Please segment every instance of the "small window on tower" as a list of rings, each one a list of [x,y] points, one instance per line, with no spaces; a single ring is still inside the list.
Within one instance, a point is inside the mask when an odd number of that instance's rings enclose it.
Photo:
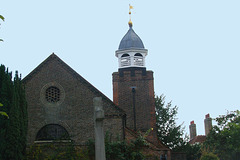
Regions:
[[[137,66],[144,66],[143,58],[142,54],[138,53],[137,52],[134,56],[134,65]]]
[[[120,57],[127,57],[131,55],[128,54],[124,54]]]
[[[143,57],[142,54],[138,53],[137,53],[133,56],[139,56]]]
[[[60,101],[60,89],[54,86],[52,86],[46,89],[45,97],[48,102],[52,103],[56,103],[56,102]]]
[[[130,56],[129,54],[123,54],[121,57],[121,67],[130,66],[131,65]]]

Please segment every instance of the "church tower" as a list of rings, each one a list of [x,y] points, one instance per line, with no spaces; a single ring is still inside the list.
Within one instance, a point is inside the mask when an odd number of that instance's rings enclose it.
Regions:
[[[141,131],[145,132],[153,127],[154,131],[152,132],[156,132],[155,103],[154,96],[153,71],[147,71],[146,68],[145,59],[148,53],[148,52],[139,36],[134,32],[133,27],[131,20],[129,22],[129,29],[121,41],[118,49],[115,53],[115,55],[118,59],[118,65],[119,63],[118,72],[113,72],[113,102],[126,112],[126,126],[131,129],[135,131]]]

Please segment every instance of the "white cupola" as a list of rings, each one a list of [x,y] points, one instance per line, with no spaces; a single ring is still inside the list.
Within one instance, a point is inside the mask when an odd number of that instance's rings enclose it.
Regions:
[[[123,68],[134,67],[138,67],[145,68],[145,57],[147,56],[148,50],[144,48],[143,42],[142,41],[138,35],[136,34],[132,28],[132,23],[130,20],[129,25],[129,29],[128,31],[122,39],[119,46],[118,50],[115,52],[115,56],[118,57],[119,67],[119,69]]]

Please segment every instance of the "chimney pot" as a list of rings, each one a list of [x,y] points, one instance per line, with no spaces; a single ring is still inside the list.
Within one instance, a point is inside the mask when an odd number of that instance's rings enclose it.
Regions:
[[[212,119],[211,119],[209,114],[208,113],[205,117],[204,123],[205,129],[205,135],[207,136],[212,128]]]
[[[196,137],[197,133],[196,128],[196,124],[194,124],[194,121],[191,121],[189,126],[190,134],[190,140],[191,140]]]
[[[206,115],[205,116],[206,119],[210,117],[210,114],[208,114]]]

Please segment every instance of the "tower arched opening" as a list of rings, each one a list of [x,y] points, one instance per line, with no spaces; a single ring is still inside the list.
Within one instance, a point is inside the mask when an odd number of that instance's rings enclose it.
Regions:
[[[138,56],[143,57],[142,54],[138,53],[137,53],[133,56]]]
[[[129,54],[123,54],[121,57],[121,64],[120,62],[121,67],[131,66],[129,65],[131,65],[131,61],[130,56]]]
[[[144,58],[142,54],[138,53],[137,52],[134,56],[134,65],[137,66],[144,66]]]

